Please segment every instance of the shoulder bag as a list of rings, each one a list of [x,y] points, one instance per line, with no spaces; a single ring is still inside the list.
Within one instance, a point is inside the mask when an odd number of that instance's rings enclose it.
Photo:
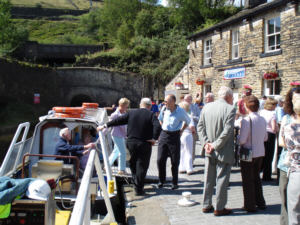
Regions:
[[[252,160],[252,121],[249,115],[250,123],[250,130],[251,144],[251,148],[247,148],[243,146],[240,146],[239,153],[239,159],[243,161],[251,162]]]

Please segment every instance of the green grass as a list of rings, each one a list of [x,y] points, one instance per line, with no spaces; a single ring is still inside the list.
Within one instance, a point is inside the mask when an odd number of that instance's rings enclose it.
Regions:
[[[19,7],[23,6],[28,7],[39,7],[48,8],[67,9],[78,9],[83,10],[88,9],[90,8],[90,4],[89,0],[11,0],[11,3],[15,6],[19,6]],[[104,4],[101,2],[93,2],[93,7],[100,7]]]
[[[29,41],[36,41],[42,44],[98,44],[98,42],[95,35],[88,34],[85,30],[84,25],[79,21],[80,17],[76,17],[79,19],[77,21],[75,20],[51,21],[47,20],[39,20],[17,19],[13,20],[16,25],[26,28],[29,32]]]

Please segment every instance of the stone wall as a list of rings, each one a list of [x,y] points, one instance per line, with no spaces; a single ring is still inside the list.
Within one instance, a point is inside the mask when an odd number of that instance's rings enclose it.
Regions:
[[[126,97],[132,102],[131,107],[138,107],[142,96],[153,96],[153,91],[152,80],[144,78],[137,74],[128,74],[108,71],[97,68],[59,68],[55,69],[43,67],[26,65],[22,65],[16,62],[10,62],[0,59],[0,103],[6,103],[9,101],[16,102],[21,102],[29,104],[33,104],[34,93],[39,93],[41,102],[39,106],[49,109],[56,105],[67,106],[71,105],[72,100],[79,96],[84,96],[93,102],[97,102],[102,106],[110,106],[118,101],[122,97]]]
[[[174,89],[174,83],[180,80],[186,80],[188,77],[189,83],[186,82],[183,84],[188,85],[189,92],[195,95],[203,90],[203,86],[199,85],[195,82],[197,78],[204,79],[206,83],[211,85],[212,91],[216,94],[222,85],[229,86],[230,81],[223,79],[225,70],[238,67],[245,67],[246,72],[244,78],[234,80],[235,85],[234,92],[241,96],[242,88],[246,83],[253,87],[253,93],[260,98],[264,93],[264,82],[263,75],[266,71],[273,70],[277,70],[279,74],[279,78],[281,82],[281,86],[280,95],[284,96],[290,87],[290,82],[300,80],[300,17],[297,11],[297,6],[290,4],[275,10],[267,11],[262,15],[257,15],[250,20],[239,22],[223,28],[221,31],[215,31],[207,35],[198,37],[195,41],[190,41],[189,50],[189,56],[188,69],[183,78],[179,76],[175,77],[165,89]],[[280,15],[281,29],[280,35],[281,39],[281,54],[261,58],[261,54],[264,53],[264,20],[275,17]],[[240,36],[239,49],[240,47],[240,62],[228,62],[231,58],[231,30],[239,28]],[[203,40],[210,37],[212,38],[212,66],[208,67],[203,66]]]

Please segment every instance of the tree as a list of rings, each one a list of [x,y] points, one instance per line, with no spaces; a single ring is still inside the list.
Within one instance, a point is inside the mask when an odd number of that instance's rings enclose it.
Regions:
[[[14,50],[23,42],[27,40],[28,36],[28,32],[23,28],[17,27],[12,23],[10,14],[11,4],[8,0],[0,0],[0,55],[5,55],[10,53]]]
[[[142,9],[137,15],[136,19],[134,23],[134,28],[137,35],[140,35],[146,37],[146,36],[150,37],[152,33],[152,27],[153,19],[152,15],[150,11],[145,9]]]

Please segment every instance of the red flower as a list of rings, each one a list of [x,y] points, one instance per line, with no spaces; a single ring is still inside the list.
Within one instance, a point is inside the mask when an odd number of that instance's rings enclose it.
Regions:
[[[206,82],[205,81],[199,78],[199,79],[196,80],[196,84],[198,85],[202,85]]]
[[[293,81],[295,82],[291,82],[290,85],[293,86],[300,86],[300,82],[298,81]]]
[[[265,73],[264,73],[263,77],[265,78],[263,79],[274,79],[278,77],[278,73],[273,71],[269,71]]]

